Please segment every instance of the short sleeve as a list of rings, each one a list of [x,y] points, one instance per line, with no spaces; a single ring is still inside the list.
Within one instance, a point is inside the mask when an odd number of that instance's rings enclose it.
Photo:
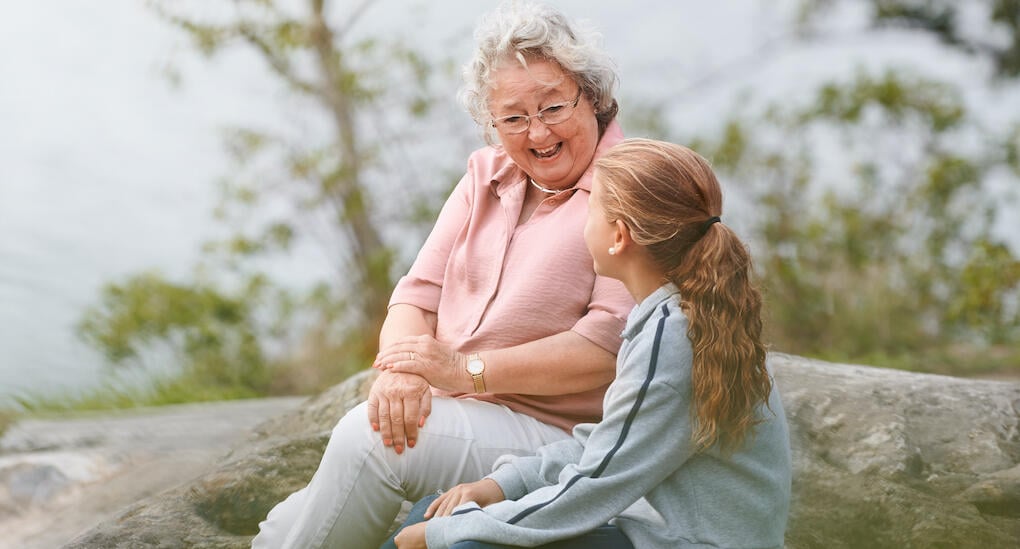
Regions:
[[[618,353],[621,342],[621,333],[625,326],[627,317],[635,304],[632,297],[620,281],[602,276],[596,276],[594,281],[591,299],[586,314],[575,323],[572,330],[606,350],[614,354]]]
[[[388,305],[409,304],[431,312],[437,312],[440,302],[447,264],[458,235],[469,216],[473,185],[470,168],[446,201],[430,234],[418,254],[408,273],[397,282]]]

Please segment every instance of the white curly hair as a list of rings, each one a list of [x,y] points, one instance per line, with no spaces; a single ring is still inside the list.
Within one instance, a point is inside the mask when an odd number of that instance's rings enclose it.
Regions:
[[[532,2],[513,1],[502,4],[479,21],[474,35],[477,46],[474,56],[465,66],[463,72],[464,83],[459,94],[460,100],[475,121],[485,129],[485,140],[491,144],[494,140],[488,103],[492,75],[502,63],[514,60],[527,68],[529,59],[543,59],[555,62],[574,80],[595,107],[600,137],[606,126],[616,117],[618,106],[614,94],[618,79],[614,62],[601,46],[601,35],[589,26],[574,25],[560,12],[550,7]]]

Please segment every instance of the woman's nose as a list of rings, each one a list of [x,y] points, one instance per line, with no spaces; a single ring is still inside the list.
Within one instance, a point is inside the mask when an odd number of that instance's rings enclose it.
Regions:
[[[550,131],[550,130],[546,123],[537,117],[532,117],[529,122],[528,134],[530,141],[541,141]]]

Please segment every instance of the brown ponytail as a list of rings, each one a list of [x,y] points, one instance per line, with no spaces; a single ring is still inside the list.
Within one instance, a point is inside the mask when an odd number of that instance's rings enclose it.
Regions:
[[[718,443],[725,453],[737,449],[760,420],[755,414],[759,405],[767,400],[773,384],[765,367],[766,349],[762,342],[761,297],[752,280],[752,263],[747,248],[728,227],[714,218],[721,215],[722,197],[719,183],[707,162],[695,152],[675,144],[642,139],[627,139],[610,150],[595,163],[602,185],[603,207],[610,220],[619,219],[626,223],[635,242],[645,247],[669,280],[679,287],[683,308],[689,322],[687,335],[693,346],[692,384],[693,390],[692,410],[696,423],[692,438],[702,451]]]

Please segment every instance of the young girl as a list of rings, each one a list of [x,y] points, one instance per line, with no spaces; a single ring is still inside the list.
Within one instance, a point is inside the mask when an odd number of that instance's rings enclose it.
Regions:
[[[620,143],[597,161],[584,237],[599,274],[621,280],[639,305],[629,315],[617,364],[617,376],[605,396],[602,422],[576,426],[570,439],[542,447],[534,457],[503,457],[489,476],[419,502],[406,524],[386,546],[402,549],[488,548],[504,546],[578,548],[782,547],[790,499],[791,466],[788,432],[782,405],[766,367],[766,351],[761,339],[761,298],[751,279],[751,261],[745,246],[720,219],[722,199],[719,183],[705,160],[688,148],[657,141],[633,139]],[[643,498],[656,512],[637,514],[624,511]]]

